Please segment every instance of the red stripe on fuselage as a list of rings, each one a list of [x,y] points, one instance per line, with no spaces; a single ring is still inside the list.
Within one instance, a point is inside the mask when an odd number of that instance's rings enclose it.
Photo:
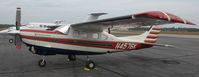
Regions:
[[[29,32],[33,32],[44,33],[57,34],[64,34],[58,31],[51,31],[43,30],[39,30],[27,29],[22,29],[19,31]]]

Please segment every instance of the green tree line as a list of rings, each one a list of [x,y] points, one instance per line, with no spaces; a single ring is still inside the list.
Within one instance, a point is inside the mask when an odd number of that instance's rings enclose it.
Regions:
[[[0,28],[6,28],[11,27],[16,25],[10,24],[0,24]]]

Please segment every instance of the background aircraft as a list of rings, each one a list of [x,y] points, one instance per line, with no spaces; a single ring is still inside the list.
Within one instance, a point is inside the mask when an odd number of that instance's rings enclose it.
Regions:
[[[156,43],[157,39],[161,29],[162,28],[158,25],[177,23],[195,25],[195,24],[179,17],[172,14],[166,12],[156,11],[152,11],[141,13],[123,16],[103,19],[97,19],[101,14],[91,14],[92,17],[87,21],[79,23],[70,24],[58,27],[52,31],[45,30],[25,29],[20,29],[20,16],[21,8],[17,8],[16,27],[16,28],[18,32],[15,36],[15,40],[16,40],[15,44],[17,49],[21,49],[21,44],[23,43],[29,47],[29,51],[33,52],[32,53],[44,56],[51,55],[61,54],[64,55],[68,55],[68,59],[73,61],[77,59],[75,55],[85,55],[87,56],[86,67],[90,69],[96,68],[95,67],[95,63],[91,60],[89,59],[88,55],[94,55],[110,53],[114,53],[118,52],[135,50],[153,47],[154,46],[167,46],[169,45],[157,44]],[[111,26],[127,26],[125,25],[134,27],[137,26],[151,26],[150,30],[140,35],[129,36],[125,37],[117,37],[106,32],[105,30]],[[46,64],[44,57],[39,61],[38,65],[41,67],[44,67]]]
[[[66,24],[61,24],[62,21],[58,20],[56,20],[55,23],[44,23],[32,22],[24,26],[21,26],[20,29],[30,29],[45,30],[52,30],[60,26],[62,26]],[[1,29],[0,34],[4,34],[14,36],[17,32],[16,27],[9,27],[8,29],[2,30]],[[9,40],[9,43],[13,43],[14,41],[13,37],[12,39],[11,37]]]

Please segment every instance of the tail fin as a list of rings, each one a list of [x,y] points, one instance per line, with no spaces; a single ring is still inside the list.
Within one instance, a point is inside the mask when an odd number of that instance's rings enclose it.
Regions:
[[[143,43],[152,44],[156,43],[158,37],[158,33],[159,34],[161,30],[161,26],[157,25],[159,26],[153,25],[155,26],[150,26],[152,27],[148,30],[150,31],[147,31],[144,33],[140,35],[129,36],[125,37],[119,37],[119,39],[127,40],[131,40],[133,42]]]
[[[161,31],[161,26],[153,25],[155,26],[151,26],[150,30],[145,33],[146,35],[146,39],[145,37],[144,43],[156,43],[158,36],[158,35]]]

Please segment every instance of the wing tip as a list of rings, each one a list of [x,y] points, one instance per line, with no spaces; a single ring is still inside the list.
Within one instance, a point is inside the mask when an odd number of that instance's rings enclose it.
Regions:
[[[149,12],[145,12],[132,15],[135,17],[143,16],[147,16],[160,19],[173,22],[182,23],[192,25],[197,25],[187,20],[185,20],[173,14],[165,12],[159,11],[147,11]]]
[[[186,24],[192,25],[196,25],[196,24],[186,20],[187,23]]]

